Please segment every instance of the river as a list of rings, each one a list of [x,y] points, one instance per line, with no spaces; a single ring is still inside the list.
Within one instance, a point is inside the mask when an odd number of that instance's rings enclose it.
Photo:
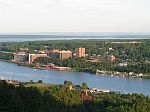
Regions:
[[[81,84],[84,82],[86,82],[89,86],[90,87],[94,87],[102,89],[108,89],[114,91],[118,91],[126,93],[142,93],[146,95],[150,95],[150,86],[149,88],[150,83],[150,79],[145,79],[127,78],[121,77],[101,76],[97,76],[93,74],[88,73],[76,72],[68,72],[44,70],[39,70],[26,67],[22,66],[18,66],[15,64],[10,63],[6,62],[0,62],[0,78],[5,79],[12,79],[13,76],[13,80],[26,81],[35,80],[33,81],[43,80],[44,83],[57,84],[64,84],[62,83],[66,80],[72,81],[75,84]]]

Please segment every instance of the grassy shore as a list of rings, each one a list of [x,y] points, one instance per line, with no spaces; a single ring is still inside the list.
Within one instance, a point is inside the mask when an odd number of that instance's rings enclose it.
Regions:
[[[150,73],[146,73],[145,75],[144,73],[142,78],[149,79],[150,79]]]

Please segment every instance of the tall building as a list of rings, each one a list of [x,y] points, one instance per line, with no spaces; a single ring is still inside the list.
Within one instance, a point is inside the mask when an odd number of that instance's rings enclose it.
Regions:
[[[35,59],[39,57],[48,57],[47,54],[29,54],[29,63],[35,62],[34,61]]]
[[[76,57],[85,57],[85,48],[77,48],[75,49]]]
[[[17,61],[22,62],[26,61],[27,56],[25,52],[18,52],[20,53],[15,53],[14,56],[14,61]]]
[[[65,50],[61,51],[60,50],[59,57],[61,59],[63,59],[72,58],[72,54],[73,55],[71,51],[67,50],[69,51],[63,51]]]

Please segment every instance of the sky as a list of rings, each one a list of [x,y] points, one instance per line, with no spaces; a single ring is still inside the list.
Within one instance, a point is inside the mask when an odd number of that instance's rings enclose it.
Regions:
[[[0,0],[0,33],[25,32],[150,32],[150,0]]]

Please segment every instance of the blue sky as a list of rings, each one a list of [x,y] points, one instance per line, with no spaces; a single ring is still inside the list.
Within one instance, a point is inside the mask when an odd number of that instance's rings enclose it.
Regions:
[[[21,32],[150,32],[150,0],[0,0],[0,33]]]

